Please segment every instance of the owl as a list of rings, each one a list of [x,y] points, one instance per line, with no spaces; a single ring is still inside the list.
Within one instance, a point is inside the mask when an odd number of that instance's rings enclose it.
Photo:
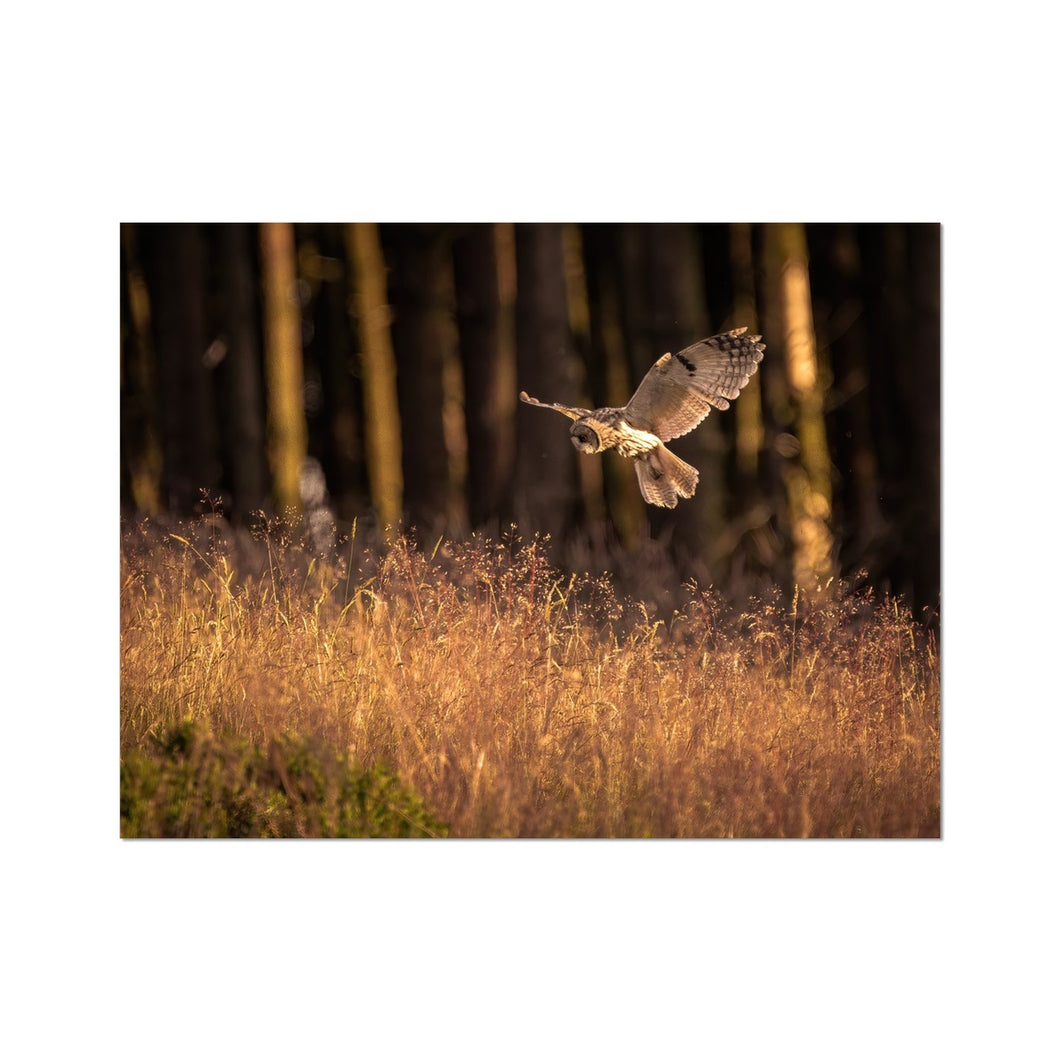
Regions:
[[[655,362],[627,404],[621,408],[582,409],[536,400],[523,391],[519,398],[526,403],[556,410],[575,421],[570,429],[572,443],[579,452],[591,454],[613,448],[620,456],[632,458],[642,496],[650,504],[674,509],[679,498],[689,498],[694,494],[700,473],[667,449],[664,443],[691,431],[705,419],[712,407],[725,411],[745,386],[763,358],[765,347],[759,335],[746,335],[746,326],[701,340],[674,354],[666,353]]]

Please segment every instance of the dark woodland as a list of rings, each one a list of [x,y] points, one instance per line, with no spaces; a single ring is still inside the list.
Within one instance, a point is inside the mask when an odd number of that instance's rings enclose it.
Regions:
[[[937,623],[940,588],[940,226],[928,224],[128,224],[120,226],[121,498],[123,518],[185,519],[212,512],[253,531],[279,518],[299,521],[312,548],[326,550],[350,532],[404,526],[428,549],[441,536],[548,534],[556,564],[595,573],[609,570],[630,591],[658,599],[647,587],[693,580],[743,600],[771,585],[809,588],[839,579],[903,596],[918,617]],[[671,511],[647,506],[638,494],[632,464],[610,453],[586,458],[573,450],[563,418],[517,402],[518,391],[579,407],[622,406],[656,358],[706,336],[743,325],[764,337],[766,357],[737,401],[670,447],[701,471],[697,493]]]

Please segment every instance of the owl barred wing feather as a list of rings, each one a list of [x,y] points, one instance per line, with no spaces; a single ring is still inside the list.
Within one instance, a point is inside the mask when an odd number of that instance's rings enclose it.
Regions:
[[[695,428],[709,413],[712,407],[725,410],[757,370],[758,363],[763,359],[765,347],[759,335],[746,335],[746,326],[693,344],[676,354],[664,354],[650,370],[625,408],[626,416],[631,426],[650,431],[665,442],[683,435]]]

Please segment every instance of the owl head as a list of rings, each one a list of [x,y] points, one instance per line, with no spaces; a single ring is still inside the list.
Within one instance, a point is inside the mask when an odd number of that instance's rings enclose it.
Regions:
[[[591,427],[586,419],[582,418],[578,420],[570,427],[570,434],[572,443],[579,452],[587,454],[593,454],[600,451],[600,439],[596,431]]]

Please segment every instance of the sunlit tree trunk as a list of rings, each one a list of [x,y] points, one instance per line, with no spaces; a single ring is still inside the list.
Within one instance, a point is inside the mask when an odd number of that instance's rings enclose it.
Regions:
[[[791,424],[796,442],[785,464],[784,472],[793,549],[793,573],[795,584],[807,590],[826,584],[834,575],[834,544],[831,526],[832,505],[831,466],[824,416],[824,385],[819,375],[809,280],[808,259],[804,227],[800,224],[775,224],[765,227],[765,258],[771,291],[776,302],[776,318],[791,404]]]
[[[253,235],[251,227],[245,224],[221,224],[216,234],[223,313],[222,323],[227,350],[217,370],[224,389],[227,413],[224,426],[228,427],[227,445],[231,475],[234,511],[238,520],[246,522],[265,507],[268,488],[268,477],[265,459],[266,443],[262,387],[263,363],[259,334]]]
[[[467,504],[471,526],[479,527],[499,517],[505,482],[511,470],[511,438],[504,429],[505,411],[510,412],[511,400],[504,401],[501,391],[500,308],[498,270],[494,225],[470,225],[458,233],[453,245],[454,280],[459,347],[464,387],[464,414],[467,438]]]
[[[273,490],[279,509],[301,510],[300,477],[307,450],[307,430],[304,407],[300,304],[298,289],[293,225],[285,223],[267,223],[260,226],[264,296],[266,388],[269,448],[273,477]]]
[[[216,429],[210,371],[205,362],[204,283],[202,241],[198,226],[190,224],[141,225],[155,348],[158,357],[163,451],[163,493],[168,510],[185,515],[202,511],[202,490],[215,491],[220,476],[216,453]]]
[[[377,225],[369,223],[353,223],[346,227],[348,253],[352,268],[353,293],[356,305],[364,399],[365,447],[369,483],[372,501],[382,525],[396,528],[402,519],[402,481],[401,430],[397,393],[396,368],[390,333],[391,311],[387,300],[386,273]]]
[[[517,286],[516,321],[518,387],[543,400],[572,404],[576,382],[573,377],[564,273],[562,227],[557,224],[518,224],[515,231]],[[569,422],[554,413],[519,404],[514,504],[519,523],[525,534],[538,530],[551,534],[554,541],[561,541],[575,514],[578,495],[574,462],[576,454],[569,440]]]

